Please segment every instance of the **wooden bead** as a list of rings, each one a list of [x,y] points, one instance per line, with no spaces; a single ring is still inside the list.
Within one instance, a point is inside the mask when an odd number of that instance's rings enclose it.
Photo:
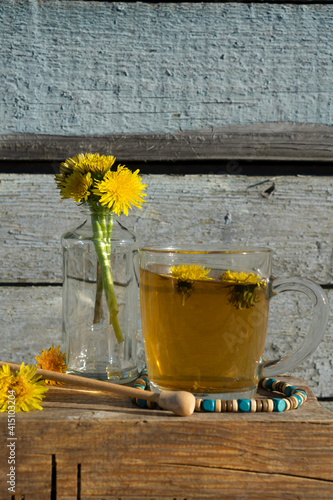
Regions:
[[[285,394],[285,391],[288,385],[287,383],[283,382],[281,382],[279,386],[278,391],[284,394]]]
[[[252,399],[251,402],[250,412],[255,412],[257,411],[257,407],[256,400]]]
[[[202,411],[201,408],[202,399],[198,399],[200,398],[196,399],[195,406],[195,411],[199,412]]]
[[[295,396],[291,396],[293,399],[294,403],[293,407],[296,408],[299,406],[299,401]]]
[[[226,412],[227,410],[227,401],[225,400],[221,400],[221,412]]]
[[[228,412],[232,412],[233,404],[232,400],[227,400],[227,407],[226,411]]]
[[[232,400],[232,412],[238,412],[238,401],[236,400]]]
[[[261,380],[260,383],[261,387],[266,388],[266,382],[268,379],[269,378],[265,378]]]
[[[274,403],[272,399],[269,399],[267,400],[268,404],[268,410],[266,411],[270,412],[273,412],[274,408]]]
[[[285,390],[288,385],[288,384],[284,382],[280,382],[279,387],[277,390],[282,393],[284,394],[285,392]]]
[[[218,398],[215,402],[215,407],[214,412],[221,412],[221,400],[219,399]]]
[[[285,398],[289,401],[290,405],[290,409],[294,409],[298,404],[297,400],[295,399],[297,398],[295,398],[291,396],[292,397]]]
[[[290,401],[289,402],[288,398],[284,398],[284,400],[286,403],[286,408],[285,412],[286,411],[290,410],[291,406]]]
[[[262,410],[263,412],[267,412],[268,410],[268,401],[267,399],[263,399],[262,402]]]
[[[256,410],[257,412],[261,412],[263,407],[263,404],[261,399],[257,399],[256,402]]]

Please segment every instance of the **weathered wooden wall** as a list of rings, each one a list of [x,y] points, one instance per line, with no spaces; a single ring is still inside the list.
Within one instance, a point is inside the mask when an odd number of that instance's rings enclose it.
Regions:
[[[68,203],[59,203],[52,175],[24,175],[23,172],[45,172],[44,160],[55,169],[61,159],[87,148],[118,156],[120,160],[163,162],[163,172],[178,172],[183,176],[148,175],[148,201],[142,211],[131,214],[125,222],[144,240],[205,241],[214,240],[269,245],[276,253],[275,274],[307,276],[326,286],[332,310],[332,229],[333,165],[332,143],[333,5],[328,3],[293,4],[222,2],[123,2],[68,0],[5,0],[0,3],[1,42],[0,61],[0,171],[5,172],[0,179],[0,253],[1,271],[0,304],[1,358],[31,361],[41,349],[61,340],[61,233],[81,219],[79,213]],[[300,297],[272,300],[268,355],[286,352],[295,338],[304,335],[309,315],[308,306]],[[331,316],[325,339],[316,353],[294,373],[306,379],[318,396],[331,396],[333,329]],[[312,176],[272,176],[268,161],[297,162],[299,174],[310,172],[304,161],[325,162],[326,167],[312,171]],[[251,176],[259,159],[261,176],[247,177],[247,169],[239,170],[239,159],[252,161]],[[261,194],[275,183],[273,197]],[[158,173],[159,166],[147,166],[146,173]],[[186,176],[187,168],[200,173]],[[224,134],[220,131],[226,124],[231,126]],[[213,170],[206,160],[215,162]],[[11,168],[21,174],[11,175]],[[168,163],[180,159],[185,163]]]
[[[272,247],[276,255],[274,274],[278,276],[300,275],[311,278],[323,285],[332,285],[333,189],[332,177],[289,176],[272,178],[220,175],[188,175],[182,176],[146,175],[142,177],[148,185],[148,198],[144,209],[135,211],[121,220],[130,229],[134,229],[141,243],[157,241],[167,243],[211,242],[216,241],[227,244],[262,245]],[[61,278],[62,268],[60,238],[62,233],[78,224],[82,219],[79,209],[69,200],[60,203],[53,176],[48,175],[2,174],[0,180],[1,219],[0,242],[1,282],[7,285],[0,287],[0,329],[2,333],[1,357],[13,361],[21,359],[32,362],[35,355],[52,343],[58,344],[61,339]],[[274,358],[281,353],[286,353],[305,335],[310,316],[310,303],[300,295],[289,294],[272,299],[267,354]],[[331,317],[325,337],[318,350],[294,373],[306,379],[319,396],[332,396],[332,370],[333,326]],[[273,197],[266,198],[262,193],[273,181],[276,186]],[[333,290],[327,289],[331,310],[333,310]]]
[[[1,40],[0,67],[2,119],[0,123],[0,133],[34,133],[68,135],[122,133],[169,132],[213,126],[279,121],[332,124],[332,117],[333,5],[223,2],[183,2],[165,3],[68,0],[5,0],[0,3]]]

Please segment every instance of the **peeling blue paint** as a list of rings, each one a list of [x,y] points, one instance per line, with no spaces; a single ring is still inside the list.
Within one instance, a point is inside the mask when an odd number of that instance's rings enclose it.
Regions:
[[[249,123],[280,121],[332,124],[333,28],[333,5],[292,5],[221,3],[168,3],[148,4],[136,2],[89,2],[78,0],[43,2],[39,0],[14,1],[8,0],[0,4],[0,20],[3,31],[0,55],[1,109],[0,133],[34,133],[67,135],[160,132]]]

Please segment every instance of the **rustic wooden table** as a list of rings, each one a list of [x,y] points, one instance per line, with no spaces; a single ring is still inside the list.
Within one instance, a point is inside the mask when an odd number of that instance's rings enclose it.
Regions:
[[[217,498],[240,499],[276,498],[333,499],[333,414],[319,405],[311,390],[307,388],[309,399],[300,409],[282,413],[195,413],[191,417],[183,418],[162,410],[144,410],[137,407],[127,398],[66,387],[56,387],[49,390],[45,399],[43,411],[16,414],[15,439],[9,436],[7,414],[0,414],[2,450],[0,458],[1,481],[0,499],[46,500],[109,499],[164,499]],[[15,493],[8,491],[8,481],[10,449],[7,443],[15,443]],[[305,387],[304,380],[288,377],[279,377],[294,385]]]

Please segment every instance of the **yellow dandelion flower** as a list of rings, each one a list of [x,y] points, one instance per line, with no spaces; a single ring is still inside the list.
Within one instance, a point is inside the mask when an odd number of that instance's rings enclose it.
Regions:
[[[84,174],[88,173],[95,174],[103,176],[107,171],[111,169],[117,159],[113,156],[98,155],[100,153],[90,153],[82,154],[82,153],[66,160],[60,166],[60,173],[63,175],[69,175],[75,171]]]
[[[35,365],[39,368],[56,372],[65,373],[67,369],[67,366],[65,362],[65,354],[60,351],[60,345],[55,349],[53,343],[50,349],[46,350],[42,349],[41,355],[38,355],[34,358],[39,362]],[[49,380],[45,380],[46,383],[50,385],[63,385],[59,382]]]
[[[119,215],[123,212],[128,216],[128,209],[132,209],[132,205],[141,208],[141,203],[145,202],[142,197],[147,195],[141,191],[147,186],[142,184],[141,179],[138,175],[139,171],[137,169],[134,173],[124,166],[119,165],[116,172],[114,171],[108,171],[102,180],[96,181],[95,185],[96,187],[92,190],[94,194],[100,197],[99,201],[103,206],[107,206],[115,213]]]
[[[60,191],[62,199],[66,199],[71,198],[76,202],[86,201],[91,193],[90,189],[93,183],[90,173],[82,174],[78,172],[74,172],[65,178],[62,182],[60,187]]]
[[[239,283],[256,285],[260,286],[259,285],[265,282],[262,279],[262,277],[253,273],[239,272],[233,272],[229,270],[222,274],[221,276],[221,280],[226,281],[233,283]]]
[[[36,376],[37,368],[30,365],[25,366],[26,365],[22,363],[18,372],[12,373],[10,370],[9,364],[0,367],[0,412],[4,412],[11,409],[17,412],[35,410],[35,409],[42,410],[42,408],[39,404],[45,396],[45,392],[47,392],[48,388],[44,386],[44,380]]]
[[[110,171],[117,158],[110,156],[101,156],[97,153],[85,153],[70,158],[60,164],[60,173],[55,176],[55,180],[61,195],[62,199],[72,198],[75,202],[82,203],[89,205],[92,224],[94,241],[102,278],[102,285],[96,295],[94,323],[99,322],[101,307],[101,293],[104,289],[108,307],[110,323],[113,327],[118,343],[123,342],[123,337],[117,316],[119,310],[114,289],[110,264],[111,248],[111,237],[113,217],[112,212],[119,215],[123,212],[128,216],[128,210],[135,206],[140,209],[146,195],[143,191],[146,185],[142,184],[141,179],[138,175],[139,170],[132,172],[124,166],[119,165],[116,171]]]
[[[107,156],[90,153],[82,154],[82,153],[64,161],[60,166],[60,173],[55,175],[55,181],[63,199],[70,198],[77,202],[86,201],[91,194],[89,190],[95,179],[101,180],[106,172],[111,169],[116,159],[114,156]]]
[[[73,174],[76,161],[75,161],[77,157],[73,157],[75,158],[70,158],[64,162],[60,164],[60,173],[55,175],[55,179],[57,184],[57,186],[60,190],[66,185],[67,177],[68,177]]]
[[[207,276],[211,269],[206,269],[205,266],[190,264],[192,265],[185,265],[171,266],[170,269],[173,277],[179,280],[184,281],[205,280],[209,280],[213,278]]]
[[[181,303],[183,307],[186,301],[191,295],[193,291],[194,285],[194,281],[199,280],[208,280],[213,279],[207,276],[211,269],[206,269],[205,266],[191,264],[191,265],[186,264],[186,265],[171,266],[170,269],[172,276],[177,279],[176,285],[175,286],[177,290],[181,295]]]
[[[256,290],[259,287],[266,287],[266,282],[262,277],[253,273],[239,272],[233,272],[229,270],[221,275],[221,280],[232,285],[229,295],[229,303],[235,306],[236,309],[248,309],[254,305],[257,301]]]

